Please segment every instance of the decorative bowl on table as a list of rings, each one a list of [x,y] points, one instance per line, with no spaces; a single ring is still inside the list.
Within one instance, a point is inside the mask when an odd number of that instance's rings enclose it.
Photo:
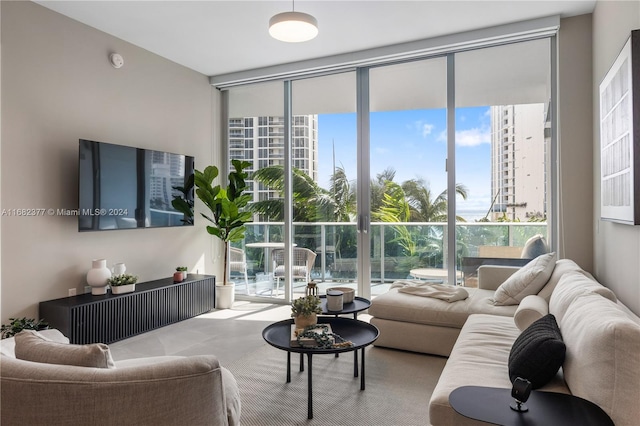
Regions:
[[[355,295],[355,289],[347,287],[330,287],[332,288],[327,288],[327,291],[333,290],[342,291],[343,293],[343,302],[344,304],[351,303],[353,302]]]

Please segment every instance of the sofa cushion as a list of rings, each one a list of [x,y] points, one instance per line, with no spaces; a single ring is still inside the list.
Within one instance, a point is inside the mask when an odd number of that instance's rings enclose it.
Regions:
[[[567,310],[568,306],[578,297],[585,294],[596,294],[617,303],[617,298],[613,292],[588,276],[576,271],[571,271],[564,274],[560,279],[551,296],[549,302],[549,312],[556,316],[557,321],[560,323]]]
[[[529,295],[523,299],[521,303],[518,306],[514,315],[514,322],[518,329],[522,331],[528,328],[531,324],[540,319],[549,313],[548,303],[541,297],[537,295]]]
[[[392,289],[374,299],[368,313],[377,318],[412,323],[458,328],[462,328],[469,315],[475,313],[481,313],[512,317],[516,310],[516,306],[495,306],[492,301],[493,291],[474,288],[465,288],[469,294],[467,299],[449,303],[439,299],[424,297],[398,292],[398,289]]]
[[[55,342],[32,330],[25,330],[15,335],[15,354],[16,358],[28,361],[53,364],[70,365],[83,367],[106,368],[116,368],[109,349],[107,345],[100,343],[88,345],[78,345]]]
[[[580,268],[573,260],[567,259],[558,259],[551,276],[545,286],[540,291],[538,295],[544,298],[548,302],[549,302],[551,295],[562,276],[569,272],[578,272],[592,279],[594,279],[592,275]]]
[[[551,314],[547,314],[523,331],[514,342],[510,352],[508,363],[509,377],[512,382],[519,377],[530,381],[534,390],[543,386],[553,379],[564,361],[566,348],[554,316]]]
[[[45,329],[38,331],[38,333],[49,340],[61,343],[69,343],[69,339],[62,334],[59,330],[55,329]],[[15,358],[15,337],[11,337],[4,339],[0,340],[0,353]]]
[[[494,301],[496,305],[517,305],[528,295],[536,294],[542,289],[549,279],[555,266],[556,260],[556,253],[548,253],[534,259],[512,275],[501,285],[497,289],[494,296]]]
[[[569,303],[563,316],[557,320],[567,348],[566,358],[563,368],[565,380],[574,395],[589,400],[602,408],[612,419],[617,426],[626,426],[637,425],[640,417],[640,355],[640,324],[618,305],[598,294],[587,292],[577,296]],[[556,291],[563,287],[560,282]]]
[[[538,234],[528,239],[524,246],[520,257],[524,259],[532,259],[542,255],[548,253],[548,246],[544,238],[541,234]]]

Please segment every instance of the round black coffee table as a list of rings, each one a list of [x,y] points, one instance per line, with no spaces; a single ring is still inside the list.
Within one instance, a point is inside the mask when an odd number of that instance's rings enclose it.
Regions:
[[[365,390],[365,357],[364,348],[372,343],[378,338],[379,332],[375,326],[365,322],[352,319],[333,317],[318,317],[318,324],[329,324],[333,332],[352,342],[354,346],[348,347],[321,349],[316,348],[290,347],[292,319],[280,321],[270,325],[263,330],[262,335],[266,342],[275,347],[287,352],[287,370],[286,383],[291,382],[291,353],[307,354],[308,371],[307,375],[308,387],[308,418],[313,419],[312,378],[312,360],[314,354],[333,354],[361,350],[360,381],[360,389]],[[354,377],[358,376],[356,367]],[[303,371],[303,365],[300,370]]]
[[[327,308],[327,302],[326,295],[322,295],[318,297],[320,297],[321,301],[322,315],[334,315],[353,314],[355,319],[357,319],[357,313],[368,309],[371,305],[371,301],[367,299],[360,297],[355,297],[352,302],[343,304],[343,309],[339,311],[329,311]]]

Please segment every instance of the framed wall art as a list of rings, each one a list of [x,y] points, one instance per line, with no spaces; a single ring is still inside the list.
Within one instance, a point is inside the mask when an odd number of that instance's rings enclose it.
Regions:
[[[599,113],[600,125],[601,191],[601,219],[634,225],[640,225],[640,30],[634,30],[599,87],[600,97]]]

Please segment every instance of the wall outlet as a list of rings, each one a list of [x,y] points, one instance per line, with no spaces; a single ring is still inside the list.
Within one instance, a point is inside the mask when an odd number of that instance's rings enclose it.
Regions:
[[[91,293],[91,286],[87,286],[89,285],[85,286],[84,287],[84,291],[85,295],[87,293]]]
[[[75,296],[76,294],[76,288],[70,288],[68,291],[68,296]]]

